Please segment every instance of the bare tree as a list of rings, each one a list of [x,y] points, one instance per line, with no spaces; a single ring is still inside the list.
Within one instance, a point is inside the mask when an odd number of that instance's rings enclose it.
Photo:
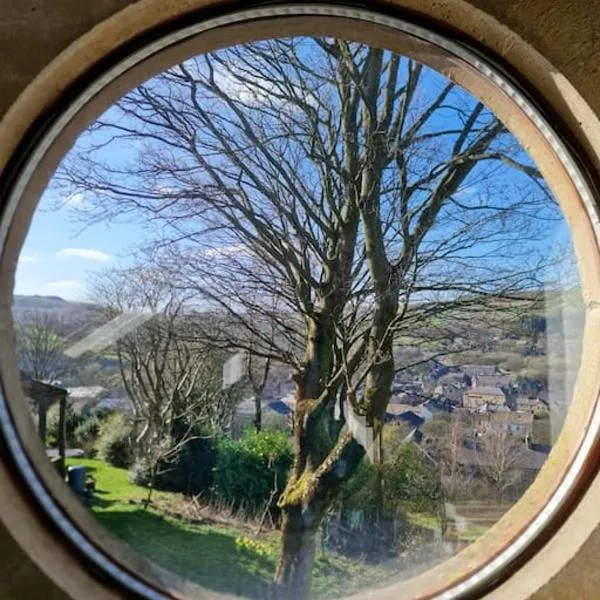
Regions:
[[[374,440],[380,435],[395,371],[412,366],[395,360],[394,341],[426,331],[428,339],[443,340],[454,334],[447,325],[449,317],[487,313],[519,295],[529,297],[540,288],[537,274],[545,256],[541,233],[557,218],[557,209],[538,173],[514,138],[485,106],[448,81],[419,64],[379,48],[332,38],[287,38],[236,46],[185,61],[136,88],[99,119],[65,162],[58,178],[64,186],[87,193],[83,217],[97,219],[128,215],[159,225],[156,238],[145,250],[174,285],[192,295],[207,310],[226,315],[225,324],[213,330],[213,342],[292,366],[296,385],[294,431],[296,455],[292,472],[281,499],[283,547],[275,578],[277,595],[302,600],[308,596],[318,527],[330,503],[366,453],[365,443],[347,423],[350,413],[364,421]],[[133,140],[140,151],[126,161],[112,159],[106,149],[127,149]],[[419,359],[423,361],[452,350],[450,344]]]
[[[273,356],[269,354],[263,355],[260,348],[265,346],[265,341],[272,347],[275,342],[276,326],[272,320],[266,321],[263,315],[254,315],[250,312],[245,315],[245,321],[250,327],[250,331],[240,330],[235,323],[232,324],[229,315],[221,310],[209,315],[196,313],[188,332],[188,338],[196,343],[200,342],[216,350],[240,350],[244,359],[244,367],[238,375],[239,381],[247,384],[253,394],[255,407],[254,414],[254,426],[257,431],[261,431],[263,422],[263,405],[265,391],[274,362]],[[260,331],[264,333],[262,341],[253,335],[252,331]]]
[[[56,316],[45,312],[30,312],[16,323],[15,331],[17,355],[21,372],[29,381],[53,383],[66,373],[68,366],[68,360],[64,353],[66,346],[62,334],[63,324]],[[42,394],[36,399],[31,401],[29,407],[33,415],[37,415],[38,427],[41,439],[46,443],[47,416],[49,403]],[[26,390],[31,384],[24,382],[24,386]]]
[[[503,502],[508,491],[519,483],[523,477],[523,469],[528,465],[524,464],[526,449],[525,443],[517,441],[509,430],[507,425],[488,428],[480,446],[477,450],[477,460],[480,471],[492,487],[499,502]]]
[[[66,346],[62,334],[63,325],[56,316],[45,312],[30,312],[16,323],[16,342],[20,368],[32,378],[37,380],[50,382],[59,379],[66,372],[67,362],[64,352]]]
[[[166,471],[190,442],[202,435],[209,435],[230,430],[236,399],[234,389],[222,390],[220,363],[207,346],[190,342],[185,334],[191,318],[184,311],[185,299],[154,270],[137,267],[129,269],[108,271],[98,276],[93,283],[92,297],[105,309],[110,317],[127,312],[144,313],[148,318],[134,330],[118,337],[115,346],[122,383],[133,407],[135,430],[134,448],[136,459],[143,462],[149,472],[150,493],[157,477]],[[204,429],[203,434],[198,430],[201,425]]]
[[[472,440],[473,431],[475,426],[471,415],[463,411],[455,412],[448,414],[443,418],[436,418],[422,427],[422,432],[425,437],[425,449],[432,455],[436,462],[445,498],[451,501],[467,497],[472,493],[473,470],[464,462],[465,444]]]
[[[459,489],[463,484],[459,458],[459,451],[463,443],[461,422],[458,418],[454,417],[449,424],[445,435],[441,443],[442,448],[440,460],[441,474],[441,479],[444,485],[444,491],[449,498],[454,499]]]

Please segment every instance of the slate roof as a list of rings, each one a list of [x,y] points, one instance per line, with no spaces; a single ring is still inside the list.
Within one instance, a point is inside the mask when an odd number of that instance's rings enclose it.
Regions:
[[[481,395],[496,396],[500,396],[505,397],[504,392],[500,388],[496,387],[478,387],[469,389],[465,393],[468,395]]]
[[[412,411],[406,411],[396,416],[390,415],[387,412],[386,416],[386,421],[395,420],[400,420],[407,423],[414,428],[418,428],[424,424],[425,420],[417,415]]]

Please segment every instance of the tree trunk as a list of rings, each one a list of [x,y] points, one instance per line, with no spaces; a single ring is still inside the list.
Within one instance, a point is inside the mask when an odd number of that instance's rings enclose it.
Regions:
[[[259,432],[262,430],[262,393],[255,393],[255,414],[254,423],[256,431]]]
[[[313,568],[316,546],[316,536],[318,528],[314,519],[307,519],[306,511],[311,512],[309,507],[304,511],[302,507],[297,506],[285,510],[282,522],[282,547],[274,581],[274,600],[306,600],[310,595]],[[319,524],[321,519],[317,519]]]
[[[44,398],[38,400],[38,432],[45,449],[46,446],[47,426],[47,400],[44,396]]]
[[[282,524],[282,549],[274,580],[273,594],[274,600],[307,600],[310,593],[312,568],[314,563],[317,533],[327,510],[343,483],[349,479],[364,456],[365,450],[350,432],[345,432],[325,459],[314,472],[309,465],[300,474],[294,473],[290,479],[278,503],[283,515]]]
[[[66,448],[67,402],[66,393],[59,398],[59,420],[58,443],[59,459],[60,457],[59,466],[59,471],[62,477],[65,477],[66,473]]]

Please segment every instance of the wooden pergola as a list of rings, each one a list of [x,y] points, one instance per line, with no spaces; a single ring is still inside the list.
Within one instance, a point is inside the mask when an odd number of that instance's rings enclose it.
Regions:
[[[49,408],[57,402],[59,402],[58,462],[57,467],[61,475],[65,476],[66,440],[66,413],[68,392],[65,388],[34,379],[21,371],[20,373],[23,389],[26,396],[35,402],[38,410],[38,433],[45,447],[46,442],[47,424],[47,413]]]

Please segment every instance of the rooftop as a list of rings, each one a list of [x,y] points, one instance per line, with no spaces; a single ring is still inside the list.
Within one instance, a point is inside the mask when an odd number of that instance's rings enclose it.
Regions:
[[[480,396],[483,395],[501,396],[504,397],[505,395],[501,389],[497,387],[478,387],[476,388],[472,388],[466,391],[466,395]]]

